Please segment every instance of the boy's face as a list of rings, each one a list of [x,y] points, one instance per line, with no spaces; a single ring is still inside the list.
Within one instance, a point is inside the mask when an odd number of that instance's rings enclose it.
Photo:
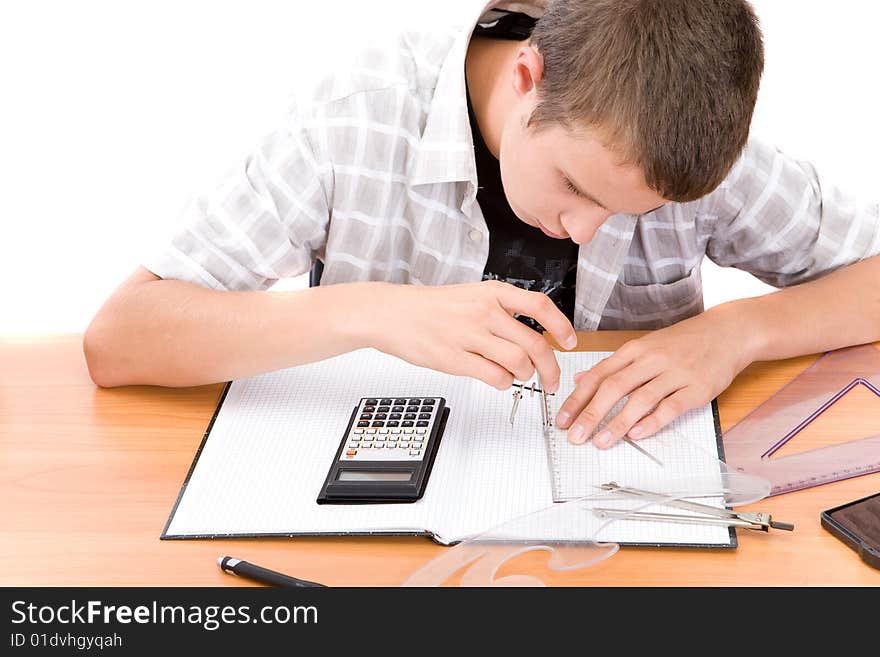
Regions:
[[[527,43],[514,44],[510,68],[503,69],[508,76],[500,87],[506,96],[502,101],[509,109],[502,120],[500,142],[498,149],[503,188],[513,211],[524,222],[560,239],[571,238],[577,245],[589,242],[603,222],[614,213],[645,214],[668,202],[648,186],[640,167],[620,164],[620,155],[604,145],[599,132],[587,126],[571,131],[559,124],[543,126],[539,129],[526,127],[537,102],[538,85],[543,75],[543,58]]]
[[[551,236],[561,239],[571,238],[577,245],[589,242],[605,219],[616,213],[645,214],[668,202],[648,186],[639,167],[619,164],[619,156],[603,145],[596,132],[585,128],[574,134],[560,125],[545,126],[538,130],[525,127],[533,105],[523,98],[522,107],[510,113],[502,134],[499,157],[503,186],[510,206],[521,220]]]

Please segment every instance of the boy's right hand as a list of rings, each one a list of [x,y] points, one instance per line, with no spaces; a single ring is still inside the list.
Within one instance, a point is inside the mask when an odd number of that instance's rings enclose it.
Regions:
[[[478,283],[438,286],[399,285],[379,283],[367,301],[370,306],[359,320],[366,323],[368,345],[412,363],[451,374],[476,378],[500,390],[508,389],[514,380],[529,381],[536,369],[547,392],[555,392],[559,387],[560,370],[551,346],[542,335],[515,319],[514,314],[527,316],[537,320],[566,350],[576,346],[577,340],[573,326],[546,294],[528,291],[500,281],[484,281]]]

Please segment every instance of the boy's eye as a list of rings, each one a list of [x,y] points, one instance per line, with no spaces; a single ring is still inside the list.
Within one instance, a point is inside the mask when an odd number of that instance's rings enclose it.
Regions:
[[[569,190],[571,192],[580,197],[584,197],[581,193],[573,184],[567,177],[563,177],[564,184]]]

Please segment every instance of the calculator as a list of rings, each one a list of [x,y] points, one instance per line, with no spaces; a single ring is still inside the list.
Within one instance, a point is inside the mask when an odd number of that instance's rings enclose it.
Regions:
[[[423,496],[450,410],[442,397],[363,397],[355,407],[317,500],[320,504],[397,503],[414,502]]]

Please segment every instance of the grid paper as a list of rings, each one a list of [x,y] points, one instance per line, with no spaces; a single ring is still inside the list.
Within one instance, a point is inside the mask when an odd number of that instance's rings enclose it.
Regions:
[[[363,349],[333,358],[232,382],[166,528],[164,538],[189,538],[213,536],[372,533],[424,533],[448,544],[503,526],[514,518],[536,538],[585,540],[602,524],[589,513],[578,521],[556,522],[557,510],[551,515],[535,513],[554,506],[547,449],[541,429],[540,398],[525,391],[513,428],[508,422],[513,391],[499,391],[477,380],[453,376],[413,365],[372,349]],[[451,412],[424,496],[411,504],[319,505],[315,502],[354,408],[361,397],[443,396]],[[602,534],[602,540],[618,540],[606,530],[624,527],[625,542],[716,544],[729,545],[727,529],[659,523],[634,523],[628,520],[613,522]],[[591,354],[556,352],[566,379]],[[585,463],[580,457],[571,463]]]
[[[621,440],[609,449],[600,449],[594,446],[591,439],[626,405],[628,396],[617,403],[584,444],[574,445],[567,440],[567,430],[552,429],[548,444],[552,473],[553,498],[556,503],[589,498],[595,506],[670,513],[683,513],[674,507],[615,499],[597,488],[601,484],[615,482],[622,486],[676,495],[686,492],[720,491],[723,486],[714,419],[711,403],[689,411],[653,436],[641,440],[636,443],[661,462],[662,466]],[[595,540],[608,540],[607,535],[621,542],[640,542],[639,537],[643,532],[660,533],[664,542],[671,539],[670,528],[676,536],[683,528],[677,523],[651,529],[647,525],[660,523],[628,519],[591,525]],[[573,377],[575,373],[589,369],[614,352],[568,352],[560,359],[561,383],[550,411],[554,413],[575,387]],[[692,525],[693,536],[683,538],[682,542],[700,541],[705,529]],[[698,502],[723,507],[723,496],[704,498]],[[717,527],[710,530],[727,535],[727,528]]]

